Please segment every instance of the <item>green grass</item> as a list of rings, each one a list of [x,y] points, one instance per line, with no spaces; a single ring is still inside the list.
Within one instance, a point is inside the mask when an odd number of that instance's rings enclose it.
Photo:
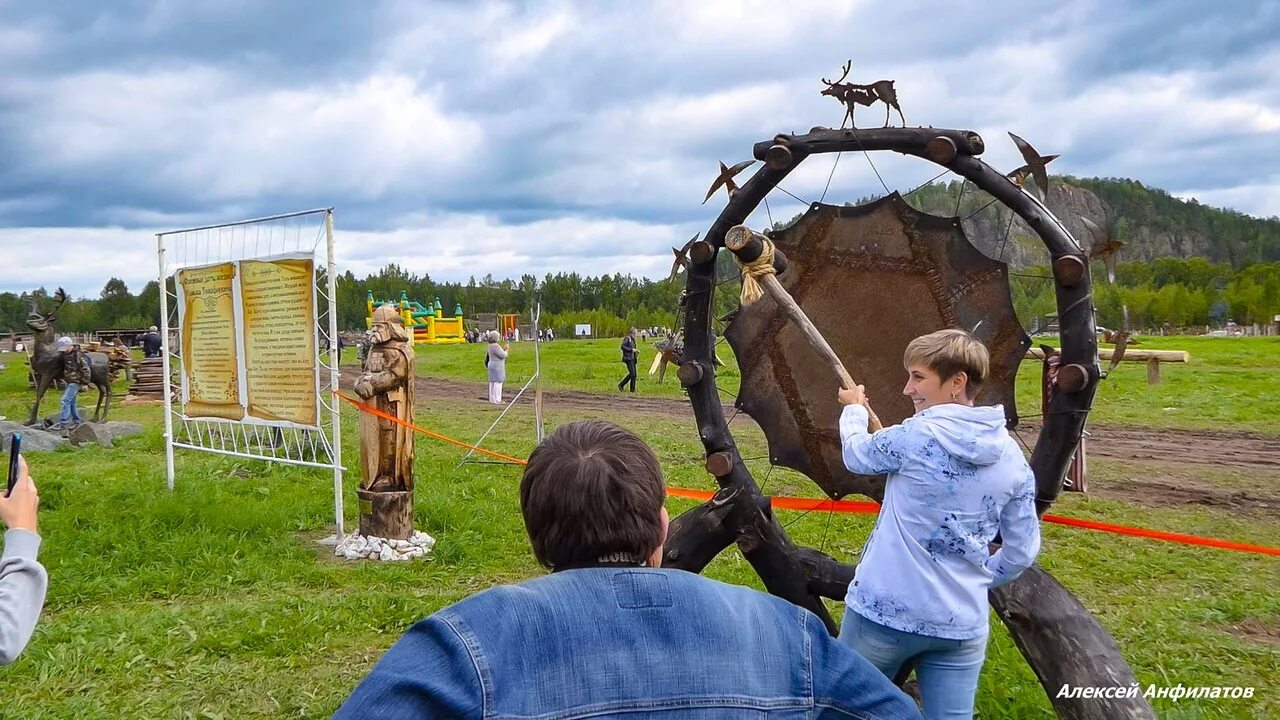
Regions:
[[[1205,337],[1143,337],[1138,349],[1180,349],[1190,352],[1190,363],[1162,363],[1162,383],[1149,386],[1144,362],[1123,362],[1100,385],[1090,417],[1092,422],[1168,428],[1248,431],[1280,437],[1280,337],[1223,338]],[[608,393],[624,373],[616,338],[592,340],[564,340],[540,346],[545,389]],[[416,355],[417,372],[420,376],[473,381],[484,381],[484,345],[455,345],[447,346],[419,346]],[[649,343],[641,342],[639,393],[657,397],[678,397],[683,393],[670,367],[662,384],[646,374],[655,354]],[[1019,408],[1023,416],[1039,413],[1040,362],[1032,360],[1021,363],[1016,390]],[[534,372],[533,343],[515,343],[508,364],[508,386],[520,387]],[[719,386],[735,393],[741,381],[729,343],[723,342],[716,349],[725,366],[716,372]],[[895,394],[901,390],[895,386],[872,394]]]
[[[1094,422],[1165,428],[1246,431],[1280,437],[1280,337],[1143,337],[1136,349],[1185,350],[1191,355],[1188,363],[1161,363],[1161,384],[1148,385],[1146,362],[1123,362],[1100,384],[1090,419]],[[1039,362],[1027,361],[1020,368],[1017,391],[1019,406],[1025,412],[1038,412]]]
[[[93,447],[30,456],[42,497],[42,557],[52,577],[45,613],[28,650],[3,676],[0,718],[326,718],[395,639],[415,620],[481,589],[541,574],[527,547],[517,507],[518,467],[460,462],[459,449],[423,438],[417,444],[416,522],[439,540],[431,561],[402,565],[337,562],[313,541],[332,531],[332,484],[325,473],[192,453],[179,453],[176,490],[165,491],[160,409],[155,405],[123,406],[112,416],[145,423],[147,430],[108,449]],[[1231,629],[1245,621],[1280,624],[1280,559],[1117,537],[1046,524],[1042,561],[1114,634],[1141,683],[1254,686],[1253,700],[1190,700],[1156,705],[1161,717],[1280,717],[1280,653],[1275,645],[1239,638]],[[1066,495],[1054,510],[1061,514],[1274,545],[1280,529],[1276,515],[1237,516],[1215,508],[1148,508],[1092,496]],[[1052,718],[1045,695],[999,622],[993,622],[993,639],[981,682],[978,707],[983,718]],[[711,489],[694,428],[660,416],[610,413],[610,417],[635,429],[656,448],[672,486]],[[547,347],[549,386],[583,390],[621,374],[614,341],[561,341]],[[853,561],[871,529],[872,517],[783,512],[781,518],[796,541]],[[478,437],[498,414],[484,403],[445,403],[422,397],[417,420],[427,427],[464,440]],[[479,379],[483,371],[476,346],[426,349],[418,355],[422,373]],[[512,455],[527,456],[534,438],[530,412],[510,413],[487,446]],[[29,401],[20,361],[9,355],[0,378],[0,414],[19,417]],[[818,489],[801,476],[754,461],[751,467],[770,493],[815,496]],[[711,565],[708,576],[757,588],[761,584],[739,553],[731,548]],[[1276,496],[1274,472],[1223,471],[1222,484]],[[1099,485],[1123,483],[1128,473],[1150,473],[1150,468],[1100,461],[1093,464]],[[1206,349],[1203,371],[1235,376],[1250,363],[1228,352],[1213,365]],[[733,426],[746,456],[763,455],[763,437],[750,424]],[[344,409],[345,456],[355,458],[355,415]],[[515,346],[512,381],[531,368],[528,346]],[[353,480],[346,493],[348,527],[355,526]],[[550,407],[550,425],[580,418]],[[645,383],[645,392],[679,394],[671,378],[661,389]],[[695,503],[672,499],[673,515]],[[1166,378],[1193,367],[1166,369]]]

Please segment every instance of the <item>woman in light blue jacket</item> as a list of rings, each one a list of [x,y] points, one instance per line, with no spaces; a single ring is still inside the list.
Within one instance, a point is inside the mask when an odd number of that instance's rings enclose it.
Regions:
[[[858,474],[888,474],[883,504],[848,591],[840,638],[892,679],[907,661],[914,661],[925,718],[972,718],[977,683],[988,639],[988,590],[1013,580],[1033,562],[1040,545],[1034,478],[1024,456],[1005,428],[1005,416],[1001,406],[974,406],[974,397],[989,372],[989,352],[974,336],[962,330],[948,329],[914,339],[905,349],[904,364],[908,377],[903,392],[915,405],[915,415],[899,425],[868,433],[868,407],[862,386],[838,392],[843,408],[839,427],[845,467]],[[987,548],[999,532],[1003,546],[993,554]]]

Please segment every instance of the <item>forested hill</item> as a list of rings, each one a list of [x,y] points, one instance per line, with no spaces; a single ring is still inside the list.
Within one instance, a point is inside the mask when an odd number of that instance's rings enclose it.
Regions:
[[[1084,216],[1126,244],[1121,251],[1121,260],[1146,262],[1160,258],[1203,258],[1239,269],[1254,263],[1280,260],[1280,218],[1263,219],[1178,198],[1134,180],[1051,176],[1048,206],[1086,249],[1092,238],[1079,218]],[[980,249],[1020,267],[1043,264],[1047,258],[1039,241],[1020,220],[1014,222],[1007,241],[1008,211],[998,204],[983,208],[991,197],[957,181],[927,185],[907,197],[915,207],[935,215],[968,217],[966,231]]]

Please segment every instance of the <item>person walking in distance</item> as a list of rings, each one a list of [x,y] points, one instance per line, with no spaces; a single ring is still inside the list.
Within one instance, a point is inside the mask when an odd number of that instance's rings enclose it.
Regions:
[[[630,392],[634,393],[636,389],[638,352],[636,345],[637,328],[631,327],[628,333],[623,339],[620,346],[623,362],[627,369],[627,374],[618,384],[618,390],[623,391],[625,386],[630,383]]]

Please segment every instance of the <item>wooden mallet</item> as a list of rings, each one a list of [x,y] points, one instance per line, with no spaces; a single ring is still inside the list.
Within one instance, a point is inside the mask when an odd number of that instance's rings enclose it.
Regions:
[[[749,305],[761,296],[761,288],[779,305],[787,316],[800,330],[813,348],[835,371],[845,389],[852,389],[857,385],[840,360],[822,335],[777,279],[776,274],[785,271],[787,263],[785,256],[780,250],[776,249],[768,238],[743,225],[737,225],[727,231],[725,237],[725,247],[733,253],[744,270],[742,299],[742,305]],[[873,432],[884,427],[870,405],[866,405],[869,415],[869,428]]]

